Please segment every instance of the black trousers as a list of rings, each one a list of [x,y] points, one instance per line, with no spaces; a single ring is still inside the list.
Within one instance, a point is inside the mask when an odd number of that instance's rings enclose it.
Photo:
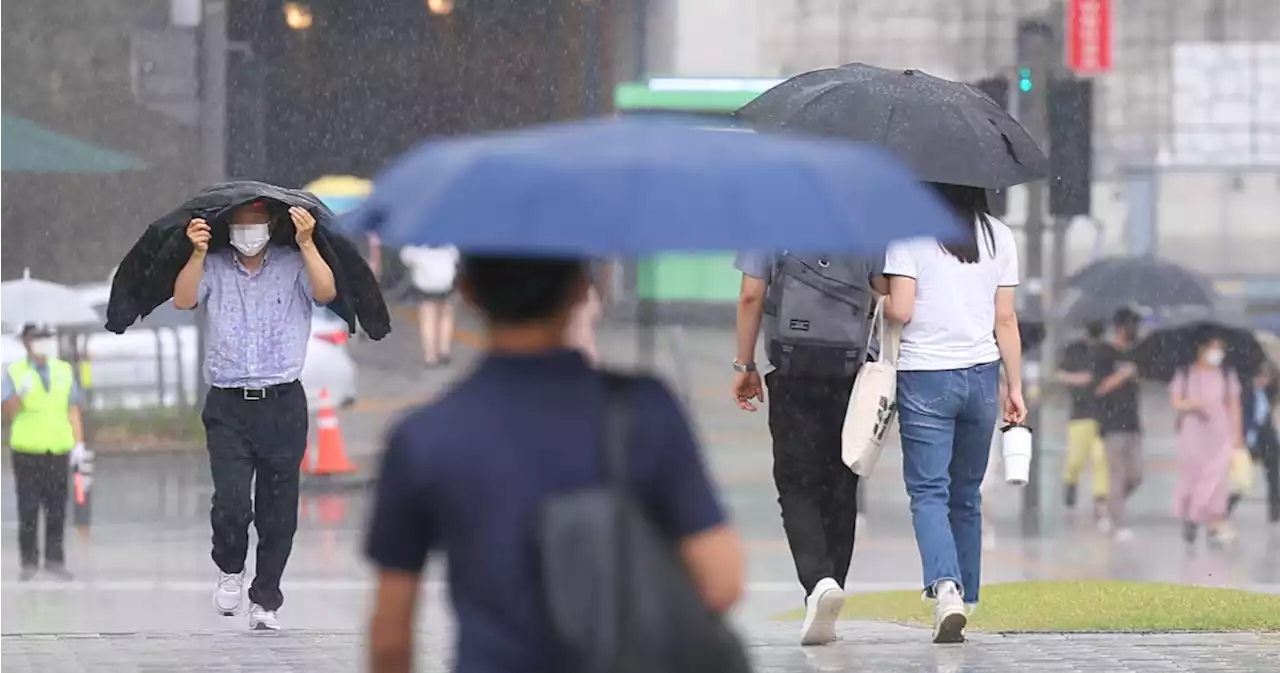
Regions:
[[[1264,427],[1260,431],[1257,441],[1256,457],[1260,460],[1264,472],[1267,490],[1268,510],[1268,517],[1270,522],[1280,522],[1280,440],[1274,427]]]
[[[35,454],[11,452],[19,519],[19,548],[22,567],[37,567],[39,563],[38,535],[40,512],[45,511],[45,565],[59,566],[65,563],[64,540],[66,513],[70,497],[68,485],[70,465],[69,454]]]
[[[844,585],[852,557],[858,508],[859,477],[843,465],[841,433],[853,383],[853,378],[813,378],[781,375],[775,372],[766,376],[769,398],[768,412],[774,459],[773,473],[785,531],[799,578],[807,597],[822,578],[830,577]]]
[[[246,399],[246,390],[211,388],[202,414],[214,488],[211,511],[212,559],[223,573],[243,572],[248,551],[250,522],[254,523],[258,534],[256,574],[249,590],[250,601],[274,611],[284,603],[280,583],[292,546],[298,518],[300,466],[306,449],[308,430],[308,409],[303,387],[296,382],[267,389],[262,399]]]

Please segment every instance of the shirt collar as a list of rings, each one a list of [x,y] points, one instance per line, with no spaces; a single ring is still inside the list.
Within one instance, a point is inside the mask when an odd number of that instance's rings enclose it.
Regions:
[[[272,257],[270,242],[264,250],[263,258],[261,266],[256,271],[252,271],[245,267],[236,251],[232,250],[231,254],[234,266],[239,271],[251,277],[259,275],[269,264]]]

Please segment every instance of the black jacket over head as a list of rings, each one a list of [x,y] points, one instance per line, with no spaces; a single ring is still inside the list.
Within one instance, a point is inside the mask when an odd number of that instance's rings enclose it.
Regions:
[[[313,194],[252,181],[238,181],[214,185],[203,190],[178,208],[151,224],[121,262],[113,279],[107,311],[106,330],[119,334],[172,297],[175,280],[195,248],[185,234],[189,221],[195,218],[206,219],[211,229],[210,253],[230,247],[229,219],[234,207],[258,200],[265,201],[272,221],[271,245],[296,247],[294,226],[288,212],[290,206],[306,208],[318,221],[312,238],[319,252],[334,274],[338,296],[326,306],[343,319],[354,335],[358,323],[373,341],[381,339],[390,332],[390,317],[376,278],[353,243],[334,228],[335,214]]]

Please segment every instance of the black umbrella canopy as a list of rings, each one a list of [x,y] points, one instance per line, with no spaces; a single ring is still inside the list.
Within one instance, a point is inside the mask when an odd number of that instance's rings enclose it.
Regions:
[[[1236,372],[1242,378],[1252,377],[1267,360],[1261,344],[1251,330],[1221,321],[1207,320],[1197,320],[1157,328],[1141,340],[1131,353],[1142,377],[1168,382],[1179,370],[1196,362],[1199,346],[1214,337],[1223,341],[1225,353],[1223,367]]]
[[[892,151],[925,181],[994,189],[1004,188],[1046,177],[1049,161],[1027,131],[995,102],[972,85],[936,77],[917,70],[889,69],[858,63],[806,72],[775,86],[735,112],[735,116],[753,126],[786,129],[875,143]]]
[[[1197,272],[1159,257],[1145,255],[1105,258],[1091,264],[1066,280],[1066,290],[1057,311],[1068,325],[1075,326],[1098,320],[1109,321],[1116,310],[1128,306],[1139,306],[1156,313],[1169,313],[1193,308],[1202,313],[1212,311],[1219,299],[1209,280]]]

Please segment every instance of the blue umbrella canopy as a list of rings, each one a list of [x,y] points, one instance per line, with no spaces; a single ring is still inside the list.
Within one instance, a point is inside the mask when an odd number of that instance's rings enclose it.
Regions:
[[[3,137],[2,169],[9,172],[104,174],[143,170],[148,164],[136,155],[106,148],[59,133],[17,116],[4,114],[0,121],[0,133]]]
[[[697,251],[742,249],[879,253],[894,239],[927,236],[952,239],[962,231],[951,211],[908,170],[882,149],[845,141],[702,127],[668,121],[594,120],[428,142],[401,158],[375,180],[373,195],[343,220],[350,230],[376,231],[387,245],[455,245],[469,252],[577,256],[643,255],[665,251]]]

